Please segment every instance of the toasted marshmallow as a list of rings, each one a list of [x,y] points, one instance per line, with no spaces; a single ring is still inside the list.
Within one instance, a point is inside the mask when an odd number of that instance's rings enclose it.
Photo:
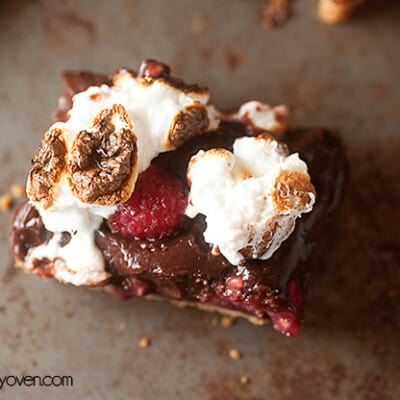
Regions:
[[[187,172],[188,181],[191,186],[186,214],[193,219],[199,213],[206,217],[207,228],[204,233],[205,241],[213,245],[213,254],[221,253],[232,265],[239,265],[247,258],[268,259],[290,235],[295,227],[295,220],[303,214],[311,211],[316,197],[314,188],[308,175],[306,163],[300,159],[297,153],[289,154],[287,147],[266,134],[255,137],[245,137],[237,139],[234,144],[232,153],[224,149],[213,149],[197,153],[190,161]]]
[[[26,268],[34,268],[35,260],[46,258],[52,261],[54,275],[57,279],[77,285],[96,285],[108,279],[109,275],[104,269],[104,259],[96,246],[94,236],[102,221],[114,212],[117,205],[126,201],[131,196],[138,174],[148,168],[152,160],[162,152],[173,150],[185,141],[206,131],[216,129],[219,122],[218,113],[207,105],[209,94],[206,90],[189,86],[180,88],[163,79],[137,78],[126,70],[122,70],[114,77],[112,86],[91,87],[74,96],[68,120],[53,124],[37,152],[27,184],[28,197],[39,211],[46,229],[55,234],[47,244],[32,249],[27,256]],[[72,237],[66,245],[60,241],[62,232],[68,232]]]
[[[69,118],[66,124],[72,127],[72,131],[77,133],[88,128],[98,113],[103,109],[110,108],[115,104],[120,104],[125,108],[133,123],[133,128],[137,137],[138,155],[138,167],[139,173],[147,169],[152,159],[162,152],[173,150],[186,140],[209,129],[210,123],[206,106],[209,99],[208,91],[194,92],[187,92],[174,87],[161,80],[156,80],[149,82],[142,79],[137,79],[129,72],[123,70],[113,78],[113,86],[92,87],[74,96],[73,101],[73,106],[69,113]],[[215,126],[215,121],[212,121],[211,126]]]
[[[127,201],[133,191],[138,174],[137,151],[137,138],[133,130],[131,119],[122,105],[115,104],[109,109],[104,109],[97,115],[88,131],[81,131],[75,137],[69,153],[68,166],[68,181],[72,194],[85,204],[114,205]]]
[[[272,107],[267,104],[257,101],[250,101],[242,105],[238,111],[230,116],[231,119],[242,121],[253,128],[256,131],[267,131],[279,134],[284,133],[288,127],[289,123],[289,108],[285,105],[281,105]]]

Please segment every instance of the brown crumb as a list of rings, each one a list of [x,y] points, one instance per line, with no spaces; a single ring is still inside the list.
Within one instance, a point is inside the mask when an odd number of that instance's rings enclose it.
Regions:
[[[1,196],[0,197],[0,211],[6,211],[10,209],[12,205],[12,199],[10,195],[9,194],[5,194]]]
[[[221,320],[221,326],[224,328],[229,328],[233,326],[236,320],[235,318],[228,316],[224,316]]]
[[[121,331],[125,331],[127,328],[127,323],[125,321],[121,321],[119,325],[119,330]]]
[[[189,26],[191,33],[195,35],[199,35],[203,32],[205,27],[204,18],[200,15],[195,15],[194,17],[189,20]]]
[[[229,351],[229,355],[231,359],[237,360],[241,358],[241,353],[236,349],[232,349]]]
[[[246,376],[241,376],[240,381],[241,384],[246,385],[249,383],[250,383],[250,379]]]
[[[89,300],[93,299],[93,293],[91,292],[87,292],[85,295],[85,299]]]
[[[211,324],[215,326],[218,325],[219,325],[219,321],[218,318],[214,317],[211,319]]]
[[[10,190],[11,194],[14,199],[18,199],[24,196],[25,194],[25,188],[23,185],[17,184],[12,184],[10,188]]]
[[[229,70],[234,72],[235,71],[246,61],[247,57],[245,53],[244,52],[240,52],[228,50],[226,53],[226,62]]]
[[[138,342],[138,346],[141,348],[146,348],[150,346],[151,342],[149,338],[145,337],[141,338]]]
[[[273,29],[282,26],[287,20],[289,16],[289,0],[271,0],[263,7],[263,27]]]

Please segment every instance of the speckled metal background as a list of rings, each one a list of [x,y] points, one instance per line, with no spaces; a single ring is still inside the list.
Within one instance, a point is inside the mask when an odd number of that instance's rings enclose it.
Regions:
[[[23,183],[33,154],[49,123],[51,114],[61,90],[60,74],[63,69],[90,69],[107,72],[121,65],[136,67],[142,58],[153,57],[172,64],[176,74],[190,81],[206,84],[212,89],[214,102],[222,109],[236,108],[243,101],[255,98],[275,104],[286,103],[292,108],[293,125],[333,127],[341,131],[346,146],[352,171],[348,192],[342,208],[328,227],[314,258],[316,269],[311,282],[305,326],[297,338],[287,339],[268,327],[257,327],[241,320],[228,330],[211,322],[216,316],[192,310],[179,310],[164,303],[135,300],[123,303],[103,293],[42,280],[13,269],[7,234],[12,213],[0,213],[0,375],[47,374],[73,375],[73,388],[2,387],[0,398],[9,399],[254,399],[400,399],[400,162],[400,90],[400,3],[396,1],[370,1],[350,23],[332,28],[317,21],[314,0],[293,1],[293,16],[284,27],[274,31],[263,30],[261,21],[263,0],[204,0],[200,1],[170,0],[70,1],[1,0],[0,8],[0,193],[6,192],[12,182]],[[142,349],[136,344],[142,336],[150,337],[152,346]],[[228,353],[232,347],[243,353],[240,360],[230,360]],[[250,384],[240,384],[240,376],[249,376]]]

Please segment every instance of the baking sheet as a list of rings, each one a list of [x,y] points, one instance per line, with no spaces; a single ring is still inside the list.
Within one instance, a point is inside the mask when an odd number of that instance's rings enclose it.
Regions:
[[[172,64],[176,74],[189,81],[207,84],[212,90],[214,104],[223,109],[233,109],[245,100],[258,99],[274,104],[285,103],[291,107],[293,125],[332,127],[340,131],[346,145],[352,172],[346,199],[328,228],[313,258],[317,268],[312,277],[305,324],[297,339],[287,339],[268,327],[257,327],[241,320],[229,329],[219,326],[217,316],[193,310],[178,310],[166,304],[138,299],[123,303],[103,293],[42,280],[13,269],[8,243],[9,213],[0,213],[0,375],[71,375],[74,379],[73,387],[2,387],[0,398],[11,399],[79,398],[84,399],[275,399],[400,399],[400,198],[399,135],[400,3],[393,1],[370,1],[349,24],[333,27],[324,25],[316,19],[315,0],[293,1],[293,16],[284,27],[274,31],[263,30],[261,18],[264,1],[216,0],[189,1],[181,0],[58,1],[42,0],[4,1],[0,2],[0,193],[6,192],[12,183],[24,183],[30,160],[48,124],[61,88],[60,72],[65,69],[91,69],[107,73],[120,65],[136,67],[143,58],[152,57]],[[140,349],[138,342],[143,336],[151,339],[150,347]],[[233,347],[242,353],[240,360],[232,360],[228,353]],[[242,375],[251,379],[247,385],[240,382]]]

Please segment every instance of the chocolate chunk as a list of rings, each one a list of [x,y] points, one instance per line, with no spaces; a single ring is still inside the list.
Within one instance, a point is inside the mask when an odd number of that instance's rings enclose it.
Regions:
[[[60,247],[64,247],[70,242],[72,237],[70,232],[62,232],[61,237],[59,241],[59,243]]]
[[[71,71],[66,71],[62,73],[62,78],[64,82],[66,93],[71,97],[75,94],[85,90],[91,86],[100,86],[103,84],[111,85],[111,81],[103,74],[94,73],[86,71],[77,71],[79,72]]]
[[[102,110],[93,122],[93,131],[82,131],[76,136],[70,153],[69,170],[69,179],[72,193],[83,202],[102,205],[115,205],[126,201],[131,195],[137,175],[137,151],[136,136],[133,131],[131,120],[124,107],[116,104],[112,108]],[[114,118],[118,118],[124,127],[116,131]]]
[[[189,84],[180,79],[170,75],[171,70],[169,66],[165,64],[152,59],[149,59],[142,62],[136,75],[137,79],[141,79],[142,83],[151,84],[155,81],[161,82],[185,93],[208,93],[208,89],[200,86],[196,84]],[[134,76],[135,76],[131,69],[127,71]],[[113,81],[115,82],[116,75],[113,75]]]
[[[55,185],[59,180],[65,165],[66,146],[63,138],[63,134],[62,130],[56,128],[48,131],[45,136],[40,145],[35,156],[32,161],[32,166],[29,175],[27,187],[27,193],[28,197],[31,201],[40,203],[40,206],[46,209],[52,205],[54,198],[54,189]]]
[[[163,63],[151,59],[147,59],[142,62],[140,66],[138,71],[137,78],[142,78],[149,77],[154,79],[161,78],[168,78],[170,75],[170,67]]]
[[[53,236],[53,233],[46,230],[39,213],[33,205],[27,201],[24,201],[16,210],[13,218],[11,236],[11,243],[18,262],[24,262],[29,250],[38,246],[48,243]]]
[[[205,105],[198,103],[186,107],[176,115],[171,125],[168,135],[168,141],[172,150],[182,145],[183,143],[192,138],[200,135],[206,131],[209,125],[208,114]]]

